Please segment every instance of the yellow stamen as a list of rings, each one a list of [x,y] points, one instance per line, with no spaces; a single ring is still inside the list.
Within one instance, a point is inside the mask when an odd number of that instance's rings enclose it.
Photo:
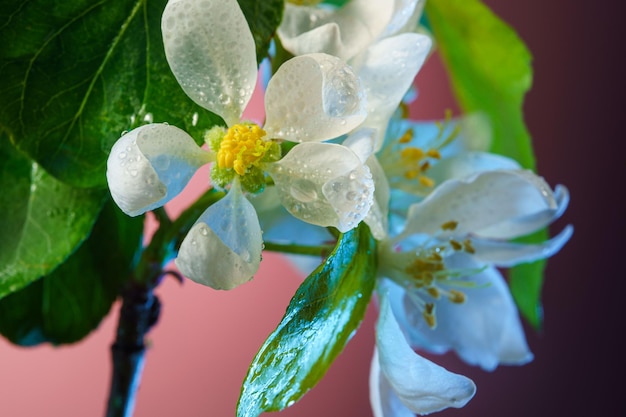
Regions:
[[[418,161],[424,158],[425,153],[421,149],[414,147],[410,147],[403,149],[401,152],[401,157],[404,159],[411,161]]]
[[[407,170],[404,174],[404,176],[405,178],[410,180],[415,178],[419,176],[420,175],[420,171],[418,170]]]
[[[459,251],[463,249],[463,245],[457,241],[453,239],[450,239],[450,244],[455,251]]]
[[[460,304],[464,302],[466,298],[465,294],[463,292],[456,290],[452,289],[448,291],[448,299],[452,302],[458,304]]]
[[[289,3],[302,6],[312,6],[317,4],[321,2],[323,0],[288,0]]]
[[[422,314],[427,324],[430,328],[436,328],[435,306],[433,303],[426,303]]]
[[[472,244],[470,239],[467,239],[463,241],[464,251],[470,254],[474,254],[475,253],[475,249]]]
[[[449,230],[451,231],[456,229],[458,225],[458,222],[453,220],[449,220],[451,221],[446,222],[441,225],[441,229],[444,230]]]
[[[437,159],[440,159],[441,157],[441,156],[440,152],[436,149],[429,149],[426,153],[429,157]]]
[[[262,139],[267,133],[258,126],[253,124],[238,124],[229,128],[221,143],[217,156],[217,161],[220,168],[233,168],[237,174],[244,175],[250,166],[255,165],[265,154],[271,146],[271,142]]]
[[[418,179],[419,182],[422,186],[430,188],[434,186],[434,181],[430,178],[426,176],[420,176]]]
[[[413,131],[411,130],[407,130],[402,136],[399,140],[399,143],[403,144],[411,142],[413,138]]]
[[[430,296],[436,299],[438,299],[440,298],[440,294],[439,290],[435,287],[430,287],[426,289],[428,290],[427,291]]]

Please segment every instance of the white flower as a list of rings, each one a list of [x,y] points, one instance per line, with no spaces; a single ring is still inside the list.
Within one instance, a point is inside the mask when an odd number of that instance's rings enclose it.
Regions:
[[[377,129],[375,151],[381,147],[389,119],[398,106],[425,60],[432,44],[431,40],[427,36],[413,32],[424,3],[416,0],[352,0],[343,7],[335,10],[321,8],[286,5],[285,16],[278,30],[278,34],[285,49],[297,56],[305,53],[322,52],[337,56],[345,60],[353,69],[363,84],[367,97],[367,110],[368,116],[361,126]]]
[[[285,49],[296,55],[301,55],[309,53],[324,52],[348,60],[364,50],[378,38],[399,32],[411,21],[415,22],[423,5],[417,0],[352,0],[342,7],[335,9],[324,7],[298,6],[287,3],[285,7],[284,16],[277,32]]]
[[[211,155],[199,147],[187,133],[176,127],[159,123],[141,126],[125,134],[114,144],[107,161],[107,181],[114,201],[127,215],[136,216],[164,205],[182,190],[199,167],[213,160]]]
[[[410,206],[405,227],[401,234],[379,244],[379,273],[398,285],[387,284],[392,300],[392,307],[412,346],[440,353],[453,349],[467,362],[491,370],[499,364],[524,364],[533,358],[526,343],[515,305],[504,281],[496,267],[507,267],[548,257],[557,252],[570,238],[572,231],[571,225],[548,241],[537,244],[519,244],[508,241],[531,233],[548,225],[562,214],[568,203],[568,191],[559,185],[554,193],[541,178],[528,171],[516,170],[483,171],[460,179],[446,180],[421,202]]]
[[[452,373],[415,353],[408,344],[391,309],[390,302],[385,291],[379,291],[381,303],[380,312],[376,329],[376,347],[370,371],[370,400],[374,417],[411,417],[416,413],[422,415],[438,411],[450,407],[461,408],[475,395],[476,387],[471,380],[461,375]]]
[[[207,210],[212,213],[222,210],[224,220],[229,218],[228,210],[243,214],[250,228],[261,230],[256,215],[241,190],[258,192],[265,184],[263,171],[276,172],[275,182],[287,209],[304,220],[315,214],[320,225],[333,225],[345,231],[354,226],[365,216],[373,195],[373,185],[368,168],[354,162],[357,158],[346,148],[337,149],[337,145],[317,143],[342,135],[360,124],[365,119],[365,104],[358,80],[350,68],[337,58],[324,54],[311,54],[295,58],[283,64],[270,81],[265,95],[266,121],[264,128],[239,120],[251,97],[257,79],[257,70],[254,41],[244,16],[236,1],[170,0],[162,16],[162,29],[166,57],[174,75],[187,95],[199,105],[221,116],[229,129],[215,128],[206,135],[211,151],[203,151],[183,130],[164,124],[154,124],[137,128],[121,138],[110,153],[107,176],[113,198],[128,215],[138,215],[163,205],[181,191],[198,166],[214,161],[211,177],[213,183],[225,188],[235,182],[226,200]],[[217,268],[226,249],[231,250],[239,269],[232,271],[250,279],[259,266],[262,243],[260,233],[246,233],[241,227],[229,227],[218,231],[206,212],[183,241],[177,262],[181,272],[193,280],[217,288],[230,288],[246,280],[242,276],[232,277],[234,285],[223,282],[224,271]],[[287,173],[297,157],[310,154],[313,146],[319,155],[340,155],[328,176],[326,164],[311,165],[307,171],[298,166],[299,175],[277,175],[282,168]],[[294,203],[294,195],[304,195],[297,189],[305,178],[316,190],[331,187],[336,183],[343,186],[342,177],[357,176],[353,188],[317,193],[316,198]],[[294,155],[273,167],[279,156],[277,139],[303,143],[292,148]],[[207,252],[200,263],[198,247],[215,248],[225,244],[225,249]],[[352,191],[360,193],[353,202],[348,201]],[[319,216],[319,206],[326,206],[325,216]]]

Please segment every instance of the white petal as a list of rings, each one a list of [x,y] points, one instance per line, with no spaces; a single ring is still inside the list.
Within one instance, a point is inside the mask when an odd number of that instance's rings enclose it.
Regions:
[[[172,71],[186,94],[199,105],[221,116],[229,126],[238,122],[244,109],[249,101],[256,84],[257,70],[255,44],[246,20],[236,0],[169,0],[162,17],[162,31],[166,57]]]
[[[261,194],[250,195],[250,201],[256,209],[263,234],[264,241],[273,243],[307,245],[315,246],[329,243],[335,240],[326,228],[307,223],[291,215],[280,203],[280,196],[276,187],[268,187]],[[284,254],[284,256],[301,272],[303,277],[307,276],[317,268],[323,260],[322,256]],[[294,230],[299,231],[294,234]]]
[[[303,143],[297,145],[280,161],[267,167],[275,182],[283,205],[291,214],[305,222],[321,226],[334,226],[342,232],[352,229],[366,216],[373,202],[374,184],[368,167],[362,164],[358,156],[349,149],[341,145],[325,143]]]
[[[446,180],[453,179],[460,179],[480,172],[498,170],[517,170],[522,169],[518,162],[505,156],[484,152],[464,152],[458,155],[443,159],[436,163],[428,172],[428,176],[438,184]]]
[[[266,122],[264,128],[270,137],[284,139],[296,142],[321,141],[341,136],[359,125],[366,117],[366,101],[358,79],[350,67],[338,58],[323,54],[312,54],[293,58],[283,64],[269,82],[265,96]]]
[[[387,37],[405,31],[410,31],[415,30],[423,9],[425,2],[424,0],[396,0],[392,17],[390,21],[381,36],[382,37]]]
[[[537,229],[536,215],[542,218],[541,224],[545,225],[545,212],[551,220],[555,213],[559,212],[557,203],[552,192],[544,180],[528,171],[502,171],[482,172],[460,180],[450,180],[441,184],[423,201],[410,207],[406,228],[399,240],[413,234],[421,233],[432,235],[441,231],[440,226],[447,221],[455,221],[459,223],[453,233],[457,236],[475,235],[485,238],[513,238],[530,233]]]
[[[375,150],[381,149],[382,144],[389,119],[397,108],[406,92],[412,84],[417,73],[421,67],[432,45],[431,40],[426,36],[414,33],[406,33],[379,41],[366,50],[362,56],[356,57],[353,66],[359,77],[366,91],[368,110],[368,116],[363,126],[378,128],[379,134]]]
[[[369,382],[370,396],[370,401],[374,417],[414,417],[415,413],[410,410],[400,401],[386,377],[381,371],[380,367],[378,350],[375,348],[374,354],[371,363]]]
[[[107,161],[107,180],[112,197],[121,210],[131,216],[136,216],[162,206],[178,194],[185,186],[198,168],[211,160],[209,153],[202,150],[186,132],[174,126],[156,123],[139,127],[124,135],[114,144]]]
[[[381,309],[376,330],[376,344],[378,349],[381,370],[395,393],[403,404],[414,413],[426,414],[452,407],[459,408],[464,406],[473,396],[476,390],[475,384],[469,379],[461,375],[452,373],[415,353],[409,346],[394,316],[386,296],[382,294]]]
[[[496,268],[489,267],[480,273],[463,279],[476,285],[465,290],[466,300],[461,304],[452,303],[443,298],[436,303],[437,327],[433,330],[426,324],[419,309],[411,301],[409,297],[404,298],[404,317],[399,321],[407,323],[407,336],[413,348],[423,348],[439,354],[452,349],[468,364],[477,365],[486,370],[494,370],[499,364],[514,365],[522,365],[532,360],[533,356],[528,347],[517,309],[504,280]],[[463,253],[446,259],[446,268],[475,268],[480,266]]]
[[[537,244],[522,244],[493,240],[477,239],[473,239],[472,243],[475,250],[475,258],[484,262],[494,264],[500,267],[510,267],[520,263],[529,262],[547,258],[553,255],[559,251],[571,237],[573,233],[573,228],[570,224],[556,236],[544,242]]]
[[[369,227],[374,237],[378,240],[382,240],[388,236],[389,223],[388,219],[389,215],[390,189],[385,173],[375,156],[371,156],[367,161],[367,165],[371,172],[375,187],[373,204],[364,220]]]
[[[387,237],[388,223],[388,209],[390,194],[389,185],[384,171],[375,156],[372,155],[374,150],[374,142],[376,139],[376,130],[368,128],[360,128],[353,132],[343,141],[342,145],[347,147],[355,153],[363,163],[367,165],[371,172],[375,187],[373,203],[364,221],[369,227],[374,237],[379,240]]]
[[[370,157],[374,152],[374,146],[376,138],[376,132],[374,129],[366,128],[360,128],[348,135],[348,136],[342,143],[342,145],[347,147],[353,151],[358,156],[362,163],[366,163]]]
[[[283,21],[278,29],[278,34],[284,47],[294,55],[301,55],[311,53],[327,53],[346,60],[364,49],[380,35],[389,22],[393,11],[393,0],[353,0],[341,8],[331,12],[313,8],[286,5]]]
[[[177,266],[183,275],[198,283],[217,289],[229,290],[250,280],[258,269],[261,261],[262,243],[261,229],[253,206],[243,195],[239,184],[236,180],[226,197],[209,207],[196,222],[182,243],[175,261]]]

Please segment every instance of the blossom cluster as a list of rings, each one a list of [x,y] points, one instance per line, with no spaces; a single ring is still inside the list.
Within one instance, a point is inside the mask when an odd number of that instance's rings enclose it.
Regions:
[[[418,27],[423,0],[353,0],[339,8],[287,3],[277,34],[283,48],[292,55],[271,76],[265,88],[265,121],[263,125],[240,119],[254,91],[258,73],[254,39],[236,0],[170,0],[162,16],[163,41],[168,64],[183,90],[198,105],[220,116],[226,124],[207,131],[202,146],[183,130],[166,123],[150,123],[126,133],[115,143],[108,160],[107,179],[113,199],[124,212],[133,217],[162,206],[181,192],[200,165],[211,164],[210,185],[228,191],[225,197],[206,209],[182,241],[175,262],[183,276],[215,289],[231,289],[250,280],[260,266],[264,237],[282,236],[293,242],[324,240],[322,231],[329,227],[345,233],[365,221],[377,242],[377,294],[381,305],[370,380],[371,402],[375,417],[422,414],[465,405],[475,393],[475,384],[465,376],[454,374],[415,353],[417,349],[439,354],[453,349],[465,362],[491,370],[502,364],[524,364],[532,359],[515,305],[499,268],[550,257],[566,243],[573,230],[569,226],[545,243],[521,244],[510,241],[546,227],[563,213],[569,200],[566,187],[550,188],[543,179],[509,158],[488,152],[490,138],[485,138],[480,114],[428,124],[403,119],[398,109],[432,48],[432,40]]]

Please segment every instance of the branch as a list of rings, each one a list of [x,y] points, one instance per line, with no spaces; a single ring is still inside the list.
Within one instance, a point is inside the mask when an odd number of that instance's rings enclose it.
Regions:
[[[127,290],[123,295],[123,303],[121,308],[117,331],[116,339],[111,348],[113,366],[113,370],[106,417],[132,417],[136,392],[138,388],[145,354],[145,335],[157,322],[160,310],[160,301],[154,294],[151,288],[134,287]]]

